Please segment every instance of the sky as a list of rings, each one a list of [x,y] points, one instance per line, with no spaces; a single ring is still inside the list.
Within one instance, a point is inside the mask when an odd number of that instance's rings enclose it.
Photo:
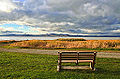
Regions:
[[[44,34],[54,33],[59,34],[66,34],[89,35],[120,35],[120,7],[120,0],[0,0],[0,35],[13,34],[31,34],[35,35]]]

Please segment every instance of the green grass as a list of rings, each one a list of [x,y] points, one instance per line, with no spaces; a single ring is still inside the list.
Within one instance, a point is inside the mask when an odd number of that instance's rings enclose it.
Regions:
[[[3,48],[9,48],[7,49],[16,48],[22,48],[20,47],[15,47],[7,45],[0,46]]]
[[[57,62],[57,56],[49,55],[42,55],[30,54],[16,53],[0,52],[0,78],[3,79],[11,79],[15,78],[20,79],[38,79],[120,79],[120,63],[99,63],[102,62],[119,62],[120,60],[120,59],[101,58],[97,58],[96,62],[100,62],[95,65],[97,71],[94,72],[90,70],[62,70],[61,72],[57,72],[56,70]],[[74,63],[71,65],[75,65]],[[69,65],[67,64],[66,64],[64,65]]]

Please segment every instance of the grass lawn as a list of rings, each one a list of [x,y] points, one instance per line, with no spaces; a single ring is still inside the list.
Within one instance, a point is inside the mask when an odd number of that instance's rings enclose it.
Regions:
[[[42,55],[30,54],[16,53],[0,52],[0,78],[3,79],[11,79],[15,78],[20,79],[38,79],[120,79],[120,63],[97,63],[95,66],[97,70],[98,71],[85,70],[62,70],[61,72],[57,72],[56,70],[57,62],[57,56],[49,55]],[[100,58],[97,58],[96,62],[120,62],[120,59],[101,58]],[[74,65],[74,64],[75,63],[71,64]]]

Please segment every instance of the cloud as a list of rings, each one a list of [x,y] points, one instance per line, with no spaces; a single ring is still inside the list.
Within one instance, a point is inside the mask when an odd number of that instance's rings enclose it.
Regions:
[[[21,31],[16,31],[13,27],[9,27],[5,28],[4,27],[0,27],[0,35],[3,34],[23,34],[23,32]]]
[[[42,32],[46,33],[50,33],[54,32],[59,33],[81,34],[105,34],[114,34],[114,32],[119,32],[120,27],[117,26],[120,26],[120,4],[119,6],[120,0],[115,0],[117,1],[111,0],[70,0],[36,0],[38,1],[34,0],[1,0],[1,2],[0,2],[3,7],[4,8],[0,9],[0,24],[9,24],[14,23],[20,25],[26,25],[32,27],[38,27],[40,28],[36,28],[38,32],[39,33],[41,34]],[[3,2],[4,4],[4,5],[2,4]],[[6,8],[7,7],[9,8]]]
[[[5,27],[0,27],[0,31],[14,31],[16,30],[12,27],[10,27],[4,28]]]
[[[5,12],[10,12],[16,8],[17,8],[16,5],[15,5],[10,1],[12,0],[1,0],[0,3],[0,11]]]
[[[12,34],[10,33],[20,34],[24,32],[19,31],[0,31],[2,34]]]
[[[118,30],[114,30],[111,32],[118,33],[116,32],[120,33],[120,29],[116,29]]]
[[[69,11],[70,12],[71,11],[72,12],[72,16],[75,16],[81,18],[82,17],[97,16],[104,16],[108,14],[109,13],[110,15],[110,11],[112,11],[108,5],[105,5],[105,3],[100,1],[101,0],[93,0],[95,1],[89,0],[73,0],[75,1],[71,0],[63,0],[65,1],[61,0],[56,1],[54,0],[48,0],[48,5],[50,5],[54,11]]]
[[[92,29],[80,29],[83,31],[88,33],[92,33],[101,32],[101,31],[94,29],[90,30]]]

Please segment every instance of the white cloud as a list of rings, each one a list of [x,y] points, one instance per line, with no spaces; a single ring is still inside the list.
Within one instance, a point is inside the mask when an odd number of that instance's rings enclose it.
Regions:
[[[80,29],[80,30],[88,33],[92,33],[101,32],[100,30],[92,29],[93,30],[89,29]]]
[[[18,25],[37,26],[41,27],[41,26],[46,26],[49,27],[49,26],[66,26],[66,25],[72,26],[76,24],[70,22],[47,22],[48,21],[44,22],[43,20],[42,22],[36,22],[36,20],[35,19],[31,19],[31,21],[30,22],[26,20],[26,21],[2,21],[0,22],[2,26],[2,24],[6,24],[7,23],[7,24],[18,24]],[[31,22],[31,21],[33,21]],[[32,22],[34,22],[32,23]],[[36,23],[38,23],[36,24]]]
[[[52,26],[63,26],[70,25],[74,25],[74,23],[66,22],[58,22],[60,23],[54,22],[56,23],[48,22],[42,22],[38,23],[41,25],[45,25],[49,26],[47,25]]]
[[[4,30],[4,28],[2,27],[0,27],[0,31]]]
[[[12,27],[10,27],[4,28],[5,27],[0,27],[0,31],[14,31],[16,30]]]
[[[5,34],[12,34],[10,33],[15,34],[13,33],[18,34],[22,34],[22,31],[18,31],[13,28],[14,27],[10,27],[4,28],[6,27],[0,27],[0,35]]]
[[[120,29],[118,29],[116,30],[111,31],[115,33],[120,33]]]
[[[0,21],[0,25],[7,24],[12,24],[25,25],[31,25],[29,23],[20,21]]]
[[[0,0],[0,11],[6,12],[10,12],[16,8],[18,7],[14,6],[16,5],[12,3],[11,0]]]

